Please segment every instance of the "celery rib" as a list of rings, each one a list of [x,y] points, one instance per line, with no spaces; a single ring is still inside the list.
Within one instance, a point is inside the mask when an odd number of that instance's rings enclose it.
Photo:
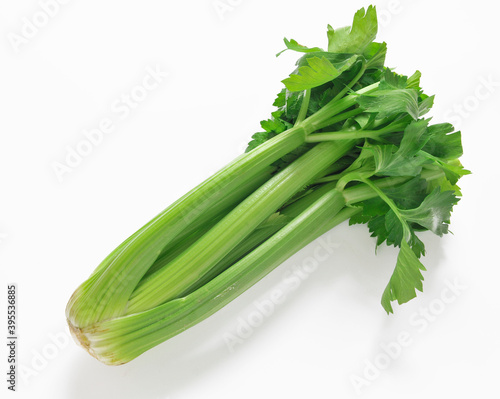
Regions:
[[[126,312],[129,314],[147,310],[164,302],[176,298],[205,274],[233,248],[292,196],[324,171],[328,167],[343,156],[357,143],[347,140],[341,143],[323,143],[314,147],[263,185],[241,203],[200,239],[151,279],[136,289],[132,294]]]
[[[278,159],[304,143],[305,131],[300,125],[274,138],[253,151],[242,155],[194,189],[179,199],[130,238],[111,256],[107,258],[106,267],[102,268],[97,278],[90,284],[84,284],[76,290],[68,304],[66,315],[72,325],[81,327],[123,314],[130,296],[140,280],[167,244],[187,226],[215,202],[237,188],[241,180],[246,180],[247,176],[254,176],[267,168]]]
[[[357,213],[358,209],[348,208],[341,211],[345,203],[342,194],[335,190],[331,190],[252,252],[197,290],[185,297],[172,300],[147,311],[117,318],[99,323],[92,327],[80,329],[92,347],[92,354],[105,363],[110,364],[119,364],[127,362],[154,346],[194,325],[217,311],[253,285],[298,250],[333,227]]]

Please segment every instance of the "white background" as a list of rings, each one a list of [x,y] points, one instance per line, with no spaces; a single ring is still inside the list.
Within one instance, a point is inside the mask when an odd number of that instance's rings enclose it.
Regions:
[[[424,233],[427,249],[424,293],[388,317],[380,305],[380,297],[395,264],[395,250],[383,246],[377,252],[365,226],[340,226],[326,235],[336,253],[292,287],[287,278],[311,256],[318,244],[314,242],[213,317],[123,366],[111,367],[100,364],[67,338],[64,309],[70,294],[114,247],[163,208],[238,155],[261,120],[268,117],[281,80],[291,72],[297,55],[290,51],[275,59],[285,35],[309,46],[326,46],[326,25],[341,26],[350,24],[355,10],[370,3],[360,1],[214,0],[176,1],[68,1],[44,21],[38,1],[1,2],[0,21],[3,37],[0,43],[0,167],[1,191],[0,198],[1,326],[6,324],[6,283],[17,283],[19,320],[18,360],[23,366],[15,395],[20,398],[171,398],[358,398],[352,376],[366,379],[360,395],[367,398],[493,397],[497,391],[498,359],[500,355],[498,283],[498,159],[500,94],[498,4],[491,1],[375,1],[382,22],[378,39],[389,42],[388,65],[407,75],[420,68],[426,93],[435,94],[434,121],[452,121],[463,131],[464,164],[475,173],[462,180],[463,198],[452,217],[452,234],[441,239]],[[59,182],[52,165],[65,160],[67,153],[85,139],[83,131],[95,128],[108,117],[116,127]],[[255,315],[257,304],[267,301],[273,290],[286,290],[286,298],[242,341],[230,349],[224,340]],[[111,108],[126,94],[136,90],[146,76],[148,67],[169,73],[127,116]],[[409,341],[389,362],[367,376],[367,366],[384,360],[382,345],[393,344],[402,333]],[[12,45],[13,35],[21,35],[27,20],[43,25],[22,44]],[[8,367],[3,343],[0,367],[3,376]],[[462,286],[455,294],[446,288],[450,283]],[[229,5],[218,13],[215,5]]]

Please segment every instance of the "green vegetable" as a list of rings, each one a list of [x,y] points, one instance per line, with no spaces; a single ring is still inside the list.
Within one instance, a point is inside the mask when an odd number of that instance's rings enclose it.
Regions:
[[[467,172],[458,160],[462,153],[460,134],[449,124],[433,124],[423,117],[433,105],[434,97],[422,93],[419,71],[407,78],[384,66],[387,44],[374,42],[377,30],[376,10],[371,6],[356,12],[352,27],[334,29],[328,25],[328,51],[304,46],[293,40],[285,40],[286,49],[303,53],[274,103],[276,107],[270,118],[261,122],[262,131],[254,134],[246,152],[181,198],[128,238],[105,259],[71,297],[66,312],[69,326],[77,341],[98,359],[107,364],[122,364],[206,318],[235,298],[308,243],[342,222],[366,223],[378,246],[384,243],[400,248],[395,269],[382,295],[382,307],[389,313],[393,312],[393,302],[404,303],[415,297],[417,290],[422,291],[424,267],[419,259],[425,254],[424,244],[417,236],[418,231],[429,230],[440,236],[448,232],[451,211],[461,194],[456,182]]]

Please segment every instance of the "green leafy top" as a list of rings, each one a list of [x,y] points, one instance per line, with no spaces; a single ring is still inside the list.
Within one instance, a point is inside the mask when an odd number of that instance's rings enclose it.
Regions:
[[[457,160],[462,154],[461,133],[448,123],[431,124],[431,118],[423,119],[433,106],[434,96],[426,95],[420,86],[421,73],[417,71],[411,76],[400,75],[384,65],[387,45],[374,41],[377,31],[376,7],[371,6],[356,12],[352,26],[336,29],[328,26],[328,52],[318,47],[306,47],[293,40],[285,40],[286,48],[303,54],[297,62],[297,68],[283,82],[285,87],[278,95],[274,103],[277,108],[270,119],[261,122],[262,132],[255,133],[246,151],[250,151],[273,137],[295,126],[302,126],[307,132],[306,143],[282,158],[275,166],[279,169],[284,168],[313,146],[322,141],[343,140],[356,140],[359,144],[348,156],[348,162],[344,159],[318,180],[315,187],[334,182],[340,191],[359,186],[369,187],[372,191],[370,199],[347,204],[360,210],[349,223],[366,223],[378,246],[384,243],[401,248],[394,271],[382,296],[382,305],[388,313],[393,312],[392,302],[405,303],[416,296],[416,291],[422,291],[423,273],[425,269],[420,260],[425,253],[425,247],[417,232],[428,230],[440,236],[448,232],[452,208],[459,200],[461,193],[457,183],[460,178],[469,173]],[[399,184],[381,189],[377,183],[384,178],[398,179]],[[307,189],[299,195],[309,195]]]
[[[443,132],[449,130],[450,124],[428,126],[429,120],[419,119],[408,124],[403,133],[398,145],[374,143],[370,138],[365,141],[362,151],[364,155],[354,168],[344,171],[339,180],[339,185],[344,186],[353,181],[358,181],[371,187],[378,197],[356,204],[362,211],[351,219],[351,223],[366,223],[373,237],[377,238],[377,246],[383,243],[400,247],[400,251],[394,271],[382,297],[382,305],[388,313],[393,311],[391,301],[397,301],[401,305],[416,296],[416,290],[422,291],[422,276],[421,271],[425,270],[419,259],[425,252],[424,244],[417,236],[416,231],[428,230],[440,236],[448,232],[452,208],[459,200],[460,189],[456,186],[457,179],[471,172],[463,169],[457,159],[453,159],[455,175],[450,175],[446,170],[451,166],[445,159],[434,157],[425,151],[426,146],[433,148],[432,142],[437,138],[438,142],[442,139]],[[375,183],[378,177],[388,176],[413,177],[404,184],[384,189],[378,188]],[[453,135],[455,141],[457,136]]]

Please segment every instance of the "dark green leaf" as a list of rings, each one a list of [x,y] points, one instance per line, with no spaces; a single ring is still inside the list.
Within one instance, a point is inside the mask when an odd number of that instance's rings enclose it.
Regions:
[[[416,177],[403,184],[393,187],[383,189],[383,192],[391,199],[392,199],[399,209],[411,209],[419,206],[426,196],[426,192],[428,184],[426,180],[419,177]]]
[[[373,145],[371,148],[375,161],[377,171],[377,175],[394,176],[416,176],[420,173],[422,165],[429,161],[427,158],[418,154],[429,138],[429,132],[427,128],[428,120],[421,119],[410,124],[405,129],[399,148],[393,145]]]
[[[384,75],[379,86],[380,91],[381,90],[404,89],[408,88],[407,85],[408,78],[406,76],[397,74],[393,72],[387,67],[384,71]]]
[[[286,128],[286,127],[283,122],[282,122],[278,119],[275,118],[266,120],[260,122],[262,128],[267,132],[272,132],[279,133],[283,132]]]
[[[401,214],[407,221],[416,223],[422,226],[440,236],[447,233],[450,220],[451,212],[453,207],[459,200],[453,191],[442,191],[438,188],[435,188],[423,201],[418,208],[406,210],[400,210]]]
[[[461,139],[461,132],[454,132],[454,129],[452,125],[448,123],[438,124],[429,126],[429,131],[430,139],[423,148],[424,151],[436,157],[446,160],[458,159],[463,154]]]

